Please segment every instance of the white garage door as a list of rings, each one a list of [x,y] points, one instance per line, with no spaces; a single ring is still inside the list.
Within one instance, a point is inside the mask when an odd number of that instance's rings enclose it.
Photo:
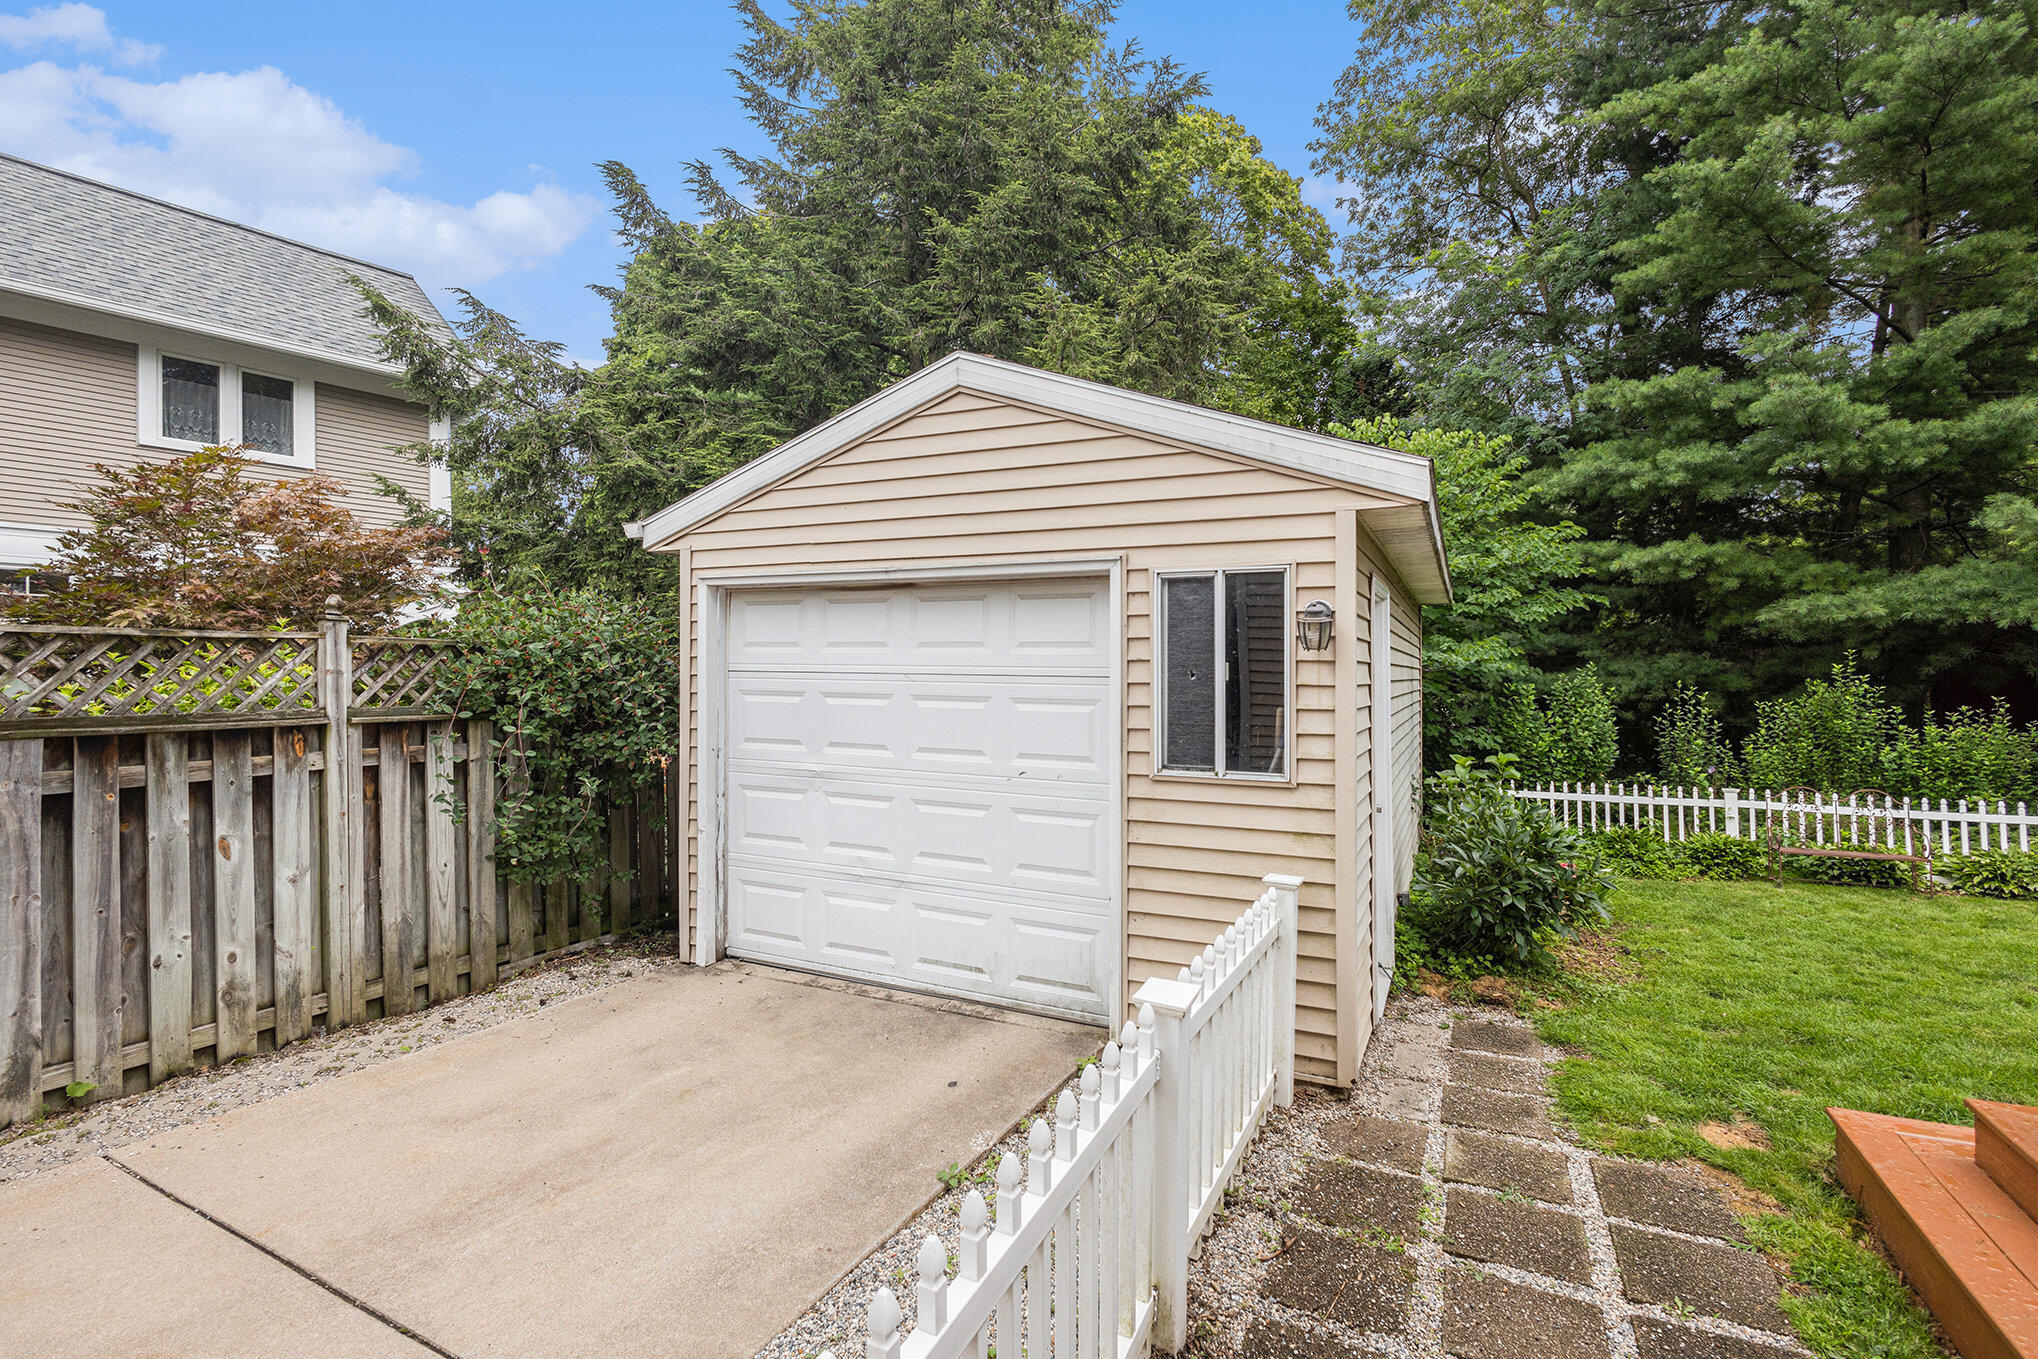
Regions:
[[[1105,1019],[1119,944],[1115,913],[1118,818],[1112,789],[1120,742],[1111,682],[1112,619],[1105,580],[1031,581],[734,593],[729,605],[725,865],[729,954],[1069,1016]]]

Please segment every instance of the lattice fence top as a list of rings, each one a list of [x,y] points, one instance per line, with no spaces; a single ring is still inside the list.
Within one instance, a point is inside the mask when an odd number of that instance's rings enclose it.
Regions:
[[[459,644],[443,639],[367,636],[352,638],[352,667],[351,706],[357,710],[421,715],[451,713],[455,697],[446,691],[449,665]]]
[[[293,633],[180,632],[0,625],[0,726],[21,731],[58,725],[102,727],[177,725],[255,719],[287,722],[314,719],[322,712],[317,685],[319,634]]]

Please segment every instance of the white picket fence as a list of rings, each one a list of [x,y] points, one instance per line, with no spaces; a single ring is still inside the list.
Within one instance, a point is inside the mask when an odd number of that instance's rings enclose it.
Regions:
[[[1562,783],[1513,787],[1514,796],[1548,806],[1561,823],[1589,832],[1627,826],[1659,832],[1667,843],[1703,833],[1718,833],[1753,840],[1766,840],[1772,825],[1789,830],[1809,843],[1880,844],[1892,850],[1942,857],[1991,849],[2030,850],[2035,818],[2023,804],[2002,801],[1895,798],[1866,791],[1847,793],[1788,790],[1696,789],[1620,783]]]
[[[1137,1016],[1055,1104],[1053,1124],[1038,1118],[1029,1131],[1027,1164],[1009,1152],[998,1165],[995,1219],[981,1193],[972,1189],[960,1212],[959,1260],[952,1279],[945,1243],[930,1232],[919,1254],[915,1322],[908,1331],[897,1295],[881,1287],[869,1310],[865,1359],[980,1359],[993,1352],[1030,1359],[1115,1359],[1146,1354],[1154,1344],[1176,1353],[1186,1341],[1187,1270],[1230,1179],[1270,1105],[1292,1103],[1298,877],[1268,875],[1262,895],[1174,980],[1149,980],[1134,996]]]

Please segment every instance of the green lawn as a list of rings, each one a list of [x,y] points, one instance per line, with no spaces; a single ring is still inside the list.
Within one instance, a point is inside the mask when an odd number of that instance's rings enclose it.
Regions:
[[[1588,1141],[1635,1156],[1695,1157],[1730,1172],[1785,1207],[1749,1224],[1757,1244],[1788,1264],[1800,1294],[1786,1304],[1806,1343],[1821,1355],[1937,1357],[1929,1322],[1901,1281],[1861,1240],[1862,1225],[1833,1176],[1833,1130],[1823,1111],[1832,1105],[1966,1124],[1965,1095],[2038,1104],[2038,908],[2034,904],[1804,884],[1633,881],[1613,899],[1615,939],[1631,952],[1614,967],[1568,976],[1549,996],[1562,1005],[1534,1015],[1546,1038],[1579,1050],[1556,1074],[1559,1102]],[[1698,1135],[1699,1124],[1751,1120],[1765,1129],[1773,1149],[1721,1149]]]

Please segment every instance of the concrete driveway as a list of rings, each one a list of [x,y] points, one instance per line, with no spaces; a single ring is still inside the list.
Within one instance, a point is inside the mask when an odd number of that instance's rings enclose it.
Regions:
[[[1102,1034],[1082,1027],[731,963],[707,969],[670,968],[380,1066],[325,1081],[61,1170],[0,1186],[0,1354],[367,1356],[750,1356],[934,1194],[937,1171],[1005,1132],[1098,1047]]]

